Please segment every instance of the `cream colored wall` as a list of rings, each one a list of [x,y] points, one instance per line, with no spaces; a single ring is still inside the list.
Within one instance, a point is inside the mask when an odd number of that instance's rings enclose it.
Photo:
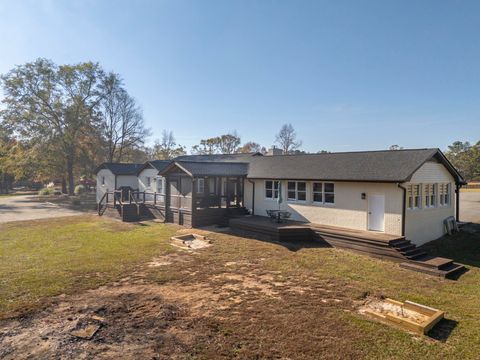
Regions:
[[[161,181],[162,177],[158,175],[158,170],[154,169],[148,168],[140,172],[138,178],[138,187],[140,192],[152,192],[150,193],[158,192],[157,181]],[[153,201],[153,195],[146,195],[146,200]],[[151,177],[151,185],[147,186],[148,182],[147,181],[147,177]],[[165,187],[165,182],[164,185]]]
[[[109,191],[113,191],[115,187],[115,177],[113,173],[109,170],[107,169],[101,169],[97,174],[96,198],[97,204],[106,192]],[[102,183],[102,177],[105,177],[105,183],[103,186]]]
[[[119,188],[123,186],[128,186],[134,189],[138,189],[138,177],[135,175],[118,175],[117,178],[117,188]]]
[[[406,209],[406,215],[405,234],[407,239],[418,245],[437,239],[445,234],[443,220],[450,216],[455,216],[455,185],[454,178],[442,164],[434,162],[427,162],[415,172],[411,179],[408,183],[402,184],[405,186],[412,184],[443,183],[450,183],[450,198],[449,205],[442,207],[438,206],[438,190],[437,193],[437,207],[433,208],[425,208],[425,199],[422,191],[422,209]]]
[[[403,194],[402,190],[398,188],[396,184],[356,182],[335,182],[335,204],[316,205],[312,201],[312,189],[311,182],[307,182],[307,201],[303,203],[287,202],[286,197],[287,181],[282,181],[283,202],[279,209],[290,211],[292,215],[292,219],[295,220],[362,230],[367,230],[368,226],[368,194],[385,194],[385,232],[390,234],[401,235],[402,227],[401,223]],[[266,216],[266,209],[278,209],[279,205],[276,200],[265,199],[264,180],[255,180],[255,215]],[[252,184],[247,180],[245,184],[245,205],[248,209],[252,209]],[[366,193],[367,199],[361,199],[361,193]]]

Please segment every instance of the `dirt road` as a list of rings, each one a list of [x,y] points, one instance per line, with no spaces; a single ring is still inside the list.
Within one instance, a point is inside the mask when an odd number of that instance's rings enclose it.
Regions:
[[[28,195],[23,196],[0,197],[0,223],[15,221],[35,220],[36,219],[60,217],[65,216],[74,216],[84,214],[81,212],[64,208],[56,204],[51,203],[47,201],[40,201],[32,199],[32,197]]]

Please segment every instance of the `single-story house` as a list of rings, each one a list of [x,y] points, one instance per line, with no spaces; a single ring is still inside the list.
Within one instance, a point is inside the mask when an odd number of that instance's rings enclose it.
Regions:
[[[172,162],[168,160],[156,160],[146,162],[140,169],[137,174],[138,180],[138,189],[140,193],[145,193],[146,201],[153,201],[153,196],[163,197],[165,194],[165,190],[166,182],[165,178],[159,175],[159,172],[163,170],[163,169]]]
[[[94,170],[97,178],[96,194],[97,204],[101,200],[105,193],[114,191],[122,187],[128,186],[135,190],[138,190],[138,180],[137,173],[145,164],[119,163],[103,163]]]
[[[444,235],[444,219],[454,215],[458,220],[459,188],[466,182],[439,149],[398,150],[263,156],[259,154],[205,155],[182,156],[167,164],[163,163],[158,167],[150,164],[142,170],[139,188],[147,188],[146,177],[154,178],[155,171],[162,168],[157,174],[165,179],[162,188],[165,192],[165,203],[166,221],[191,226],[198,226],[224,222],[231,215],[247,211],[253,215],[267,216],[267,210],[278,209],[290,212],[292,220],[308,223],[403,236],[419,245]]]

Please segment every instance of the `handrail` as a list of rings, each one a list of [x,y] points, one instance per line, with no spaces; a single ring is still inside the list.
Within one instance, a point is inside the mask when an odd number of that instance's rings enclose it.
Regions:
[[[137,208],[137,215],[140,216],[140,206],[139,204],[133,195],[134,191],[133,192],[129,190],[129,201],[131,205],[132,201],[132,199],[135,204]]]
[[[107,198],[106,203],[107,205],[108,201],[108,192],[105,192],[101,199],[100,200],[98,204],[98,209],[97,209],[99,217],[100,216],[102,216],[104,212],[104,210],[102,213],[101,208],[102,201],[106,198]],[[105,208],[106,210],[106,205]]]

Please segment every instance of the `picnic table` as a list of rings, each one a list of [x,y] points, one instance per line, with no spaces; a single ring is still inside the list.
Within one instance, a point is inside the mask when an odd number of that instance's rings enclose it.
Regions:
[[[286,222],[291,216],[291,213],[287,211],[279,210],[266,210],[268,216],[273,220],[278,223]]]

